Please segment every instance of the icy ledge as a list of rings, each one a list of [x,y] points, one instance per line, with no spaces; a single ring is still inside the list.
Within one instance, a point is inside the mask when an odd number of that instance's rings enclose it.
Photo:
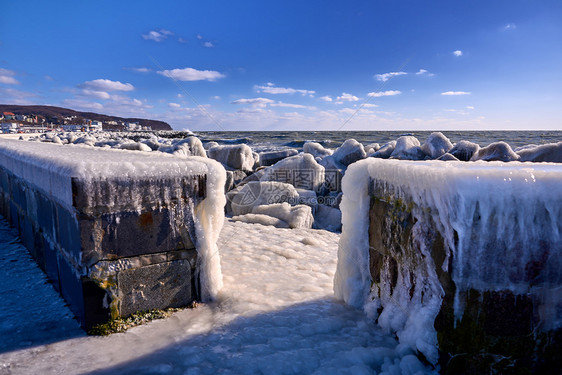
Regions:
[[[158,206],[165,206],[182,195],[180,180],[188,176],[205,176],[205,197],[195,208],[195,232],[201,287],[201,296],[203,300],[213,300],[222,286],[222,277],[220,267],[220,259],[216,243],[223,224],[225,199],[224,186],[226,177],[224,168],[216,161],[200,157],[182,157],[162,153],[148,154],[124,150],[106,150],[77,145],[63,146],[64,145],[8,140],[1,139],[0,144],[0,167],[34,187],[38,191],[69,210],[73,211],[73,180],[78,180],[84,190],[84,207],[91,209],[102,207],[108,212],[123,211],[139,211],[150,202],[156,202]]]
[[[561,305],[562,269],[560,240],[562,229],[562,164],[546,163],[539,164],[515,162],[475,162],[471,163],[430,161],[422,162],[366,159],[350,166],[343,180],[342,218],[343,228],[339,245],[337,270],[334,283],[335,296],[349,304],[362,308],[385,329],[396,332],[400,340],[421,352],[432,364],[438,361],[438,345],[443,350],[444,344],[438,341],[435,327],[445,320],[443,311],[450,303],[456,328],[473,296],[482,304],[513,300],[512,310],[521,310],[527,299],[532,306],[530,313],[531,325],[539,331],[559,331],[562,327]]]

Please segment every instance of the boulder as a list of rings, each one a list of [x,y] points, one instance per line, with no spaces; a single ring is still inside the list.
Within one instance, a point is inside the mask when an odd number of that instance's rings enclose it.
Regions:
[[[325,168],[325,181],[324,186],[327,192],[323,192],[324,194],[330,191],[341,192],[341,181],[345,173],[346,167],[334,160],[333,155],[321,159],[320,164]]]
[[[480,148],[478,144],[468,141],[464,140],[455,144],[451,150],[448,152],[459,160],[464,161],[469,161],[472,157]]]
[[[149,146],[143,143],[137,142],[133,142],[129,143],[125,143],[120,145],[119,149],[138,151],[150,152],[153,150]]]
[[[277,181],[291,184],[296,188],[318,191],[321,189],[324,183],[325,175],[324,167],[317,163],[311,154],[305,153],[286,158],[267,168],[264,175],[262,176],[261,181]]]
[[[255,163],[254,157],[251,148],[243,143],[238,145],[228,145],[211,147],[208,151],[208,156],[213,159],[218,161],[232,168],[247,171],[252,171]]]
[[[314,206],[318,203],[318,199],[317,194],[316,192],[312,190],[300,189],[296,189],[299,195],[298,200],[298,204],[303,204],[309,206]]]
[[[426,141],[421,147],[422,151],[433,159],[436,159],[446,153],[453,148],[453,145],[447,137],[440,132],[434,132],[429,135]]]
[[[298,202],[299,195],[294,186],[290,184],[273,181],[251,181],[244,185],[230,191],[227,195],[227,213],[234,215],[243,215],[252,212],[253,208],[257,206],[264,205],[287,202],[294,203]]]
[[[173,149],[172,154],[179,156],[197,156],[206,157],[207,155],[205,151],[201,141],[196,137],[191,136],[181,140],[177,142],[173,145]]]
[[[369,157],[373,156],[374,153],[378,151],[381,147],[379,143],[372,143],[364,147],[368,158]]]
[[[390,158],[391,154],[393,153],[396,146],[397,141],[393,139],[393,141],[388,142],[381,146],[380,149],[371,155],[372,157],[386,159]]]
[[[313,228],[318,229],[323,229],[335,232],[337,231],[341,231],[342,225],[342,214],[340,210],[335,208],[330,207],[325,205],[318,205],[314,207],[314,214],[313,212],[314,219]]]
[[[298,154],[298,151],[294,149],[288,149],[284,150],[266,152],[259,153],[259,162],[260,166],[270,166],[284,159]]]
[[[421,150],[420,143],[418,139],[413,136],[401,136],[396,140],[396,144],[395,148],[390,157],[394,159],[407,160],[421,160],[425,159],[426,154]]]
[[[309,142],[311,141],[304,143],[303,148],[303,152],[311,154],[316,158],[318,157],[321,158],[332,155],[333,151],[329,149],[324,148],[320,143],[314,142]]]
[[[267,215],[282,220],[288,224],[290,228],[304,228],[311,229],[314,221],[311,208],[305,205],[301,205],[291,206],[288,202],[257,206],[252,209],[252,214],[258,214]]]
[[[538,146],[523,148],[516,152],[520,157],[520,161],[525,162],[527,161],[532,162],[545,162],[562,163],[562,140],[561,142],[555,143],[546,144]]]
[[[472,157],[469,161],[476,161],[480,160],[487,161],[502,161],[506,162],[519,160],[520,156],[513,151],[509,145],[505,142],[501,141],[502,142],[495,142],[485,147],[478,150]]]
[[[364,149],[363,145],[354,139],[348,139],[334,152],[332,156],[335,161],[345,166],[346,167],[355,162],[362,159],[366,159],[366,153]]]
[[[263,214],[258,214],[248,213],[248,214],[233,216],[232,219],[234,221],[238,221],[247,223],[258,224],[264,225],[273,226],[277,228],[289,228],[289,224],[286,222],[278,218]]]
[[[447,161],[461,161],[450,153],[445,153],[436,159],[436,160]]]

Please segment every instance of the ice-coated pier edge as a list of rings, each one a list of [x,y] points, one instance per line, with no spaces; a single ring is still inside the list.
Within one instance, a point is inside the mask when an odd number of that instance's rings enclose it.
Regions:
[[[351,165],[343,180],[342,219],[343,227],[339,245],[337,269],[334,286],[335,295],[349,304],[362,308],[384,329],[396,333],[401,342],[414,348],[431,363],[439,364],[453,374],[456,368],[475,368],[485,363],[488,369],[514,366],[535,371],[561,365],[557,354],[562,348],[562,192],[562,164],[551,163],[406,161],[367,159]]]
[[[137,311],[187,305],[194,300],[213,300],[222,286],[219,254],[216,242],[223,224],[225,199],[224,195],[225,171],[220,164],[207,158],[174,156],[162,153],[148,154],[123,150],[107,150],[82,146],[64,146],[55,144],[28,142],[0,139],[0,211],[19,231],[22,241],[68,303],[83,327],[88,328],[111,317],[125,316]]]

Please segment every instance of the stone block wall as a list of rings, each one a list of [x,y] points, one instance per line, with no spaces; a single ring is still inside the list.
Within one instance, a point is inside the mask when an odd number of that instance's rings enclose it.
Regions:
[[[196,249],[195,208],[206,196],[207,175],[202,174],[140,179],[133,181],[116,177],[85,178],[71,177],[66,194],[72,197],[72,205],[68,205],[42,188],[0,166],[0,212],[19,232],[23,243],[67,302],[84,329],[119,316],[127,316],[137,311],[186,306],[199,299],[198,258]]]

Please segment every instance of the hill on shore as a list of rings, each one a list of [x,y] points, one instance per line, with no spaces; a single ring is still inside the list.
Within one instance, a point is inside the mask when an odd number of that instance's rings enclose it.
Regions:
[[[126,118],[101,114],[90,112],[86,112],[76,111],[71,109],[59,107],[40,105],[18,105],[0,104],[0,113],[5,112],[11,112],[17,115],[36,115],[44,117],[48,119],[56,119],[62,123],[62,119],[66,117],[75,116],[87,119],[101,121],[104,123],[104,129],[110,129],[114,127],[105,125],[109,121],[138,123],[142,126],[149,126],[154,130],[172,130],[171,126],[167,123],[163,121],[137,118]],[[116,131],[119,127],[115,127]]]

